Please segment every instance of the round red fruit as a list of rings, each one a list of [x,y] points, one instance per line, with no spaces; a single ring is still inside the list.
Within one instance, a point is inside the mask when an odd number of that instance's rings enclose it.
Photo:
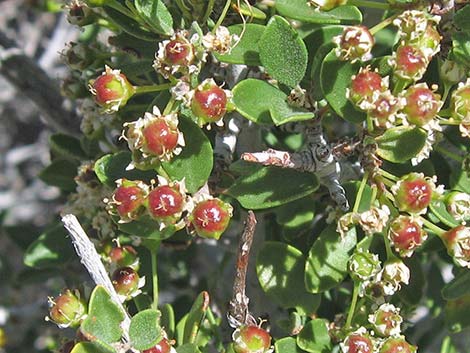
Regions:
[[[163,155],[168,152],[172,152],[176,147],[178,143],[178,139],[179,133],[178,129],[169,125],[168,122],[163,119],[158,119],[149,125],[144,128],[142,133],[145,139],[145,146],[148,151],[153,154],[159,156]]]
[[[194,58],[193,46],[189,41],[182,37],[179,37],[170,41],[165,45],[164,52],[165,61],[171,65],[180,65],[185,66],[189,65],[193,62]]]
[[[367,337],[359,334],[351,334],[347,339],[347,341],[348,353],[372,353],[373,351],[373,344],[370,338]]]
[[[112,282],[115,289],[118,294],[125,296],[131,296],[138,289],[139,283],[139,276],[136,271],[129,267],[125,267],[116,270],[112,276]]]
[[[223,89],[216,85],[214,81],[210,79],[208,79],[198,86],[194,92],[194,95],[191,102],[191,108],[194,115],[201,119],[206,123],[211,123],[216,122],[224,116],[227,110],[227,104],[228,100],[227,95]]]
[[[405,94],[406,104],[403,110],[409,122],[418,126],[422,126],[430,122],[437,114],[441,106],[440,96],[435,93],[425,86],[418,85],[408,88]]]
[[[236,353],[263,353],[269,351],[271,346],[271,337],[269,333],[265,330],[257,326],[242,326],[235,331],[233,335],[233,348]]]
[[[143,353],[170,353],[171,351],[171,346],[168,341],[167,339],[163,339],[153,347],[149,349],[143,351]]]
[[[396,192],[396,197],[395,199],[398,207],[401,211],[413,213],[422,213],[430,203],[433,195],[433,188],[430,182],[415,172],[404,177],[399,183]]]
[[[390,338],[385,341],[380,349],[379,353],[414,353],[418,350],[417,349],[416,347],[411,345],[403,339],[401,338]]]
[[[428,63],[425,56],[420,49],[417,48],[410,45],[405,45],[399,47],[396,52],[396,68],[395,73],[400,77],[405,79],[416,80],[422,77],[422,76],[426,70]]]
[[[153,217],[158,218],[166,218],[170,217],[177,216],[182,212],[183,208],[184,200],[183,196],[177,188],[166,185],[161,185],[156,188],[149,193],[148,199],[148,203],[149,211]]]
[[[116,203],[116,209],[121,218],[137,211],[139,207],[143,204],[144,198],[144,192],[138,186],[134,185],[128,186],[122,185],[116,189],[113,198]]]
[[[79,297],[79,296],[69,290],[67,290],[57,297],[50,301],[50,310],[49,314],[51,319],[60,326],[64,327],[73,326],[77,326],[86,313],[86,309],[85,305]]]
[[[232,213],[232,207],[228,204],[216,198],[203,201],[197,204],[194,209],[191,216],[191,222],[195,229],[198,235],[202,237],[218,239],[228,226]]]
[[[425,239],[426,238],[426,234],[419,223],[415,221],[409,216],[400,216],[392,222],[390,227],[389,236],[390,239],[394,245],[396,250],[403,256],[410,256],[416,248],[420,246]]]

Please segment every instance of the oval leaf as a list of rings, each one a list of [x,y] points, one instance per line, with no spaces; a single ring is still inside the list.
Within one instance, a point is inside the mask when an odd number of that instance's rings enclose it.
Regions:
[[[314,114],[303,109],[292,106],[287,103],[287,95],[277,88],[264,81],[255,79],[246,79],[237,84],[233,89],[233,101],[238,112],[246,118],[258,124],[273,124],[280,125],[288,122],[305,120],[313,118]]]
[[[187,343],[191,344],[195,343],[200,326],[202,322],[209,307],[209,294],[203,290],[199,295],[194,302],[188,314],[185,321],[183,334],[182,343]]]
[[[162,0],[135,0],[134,3],[137,10],[140,15],[156,32],[160,34],[171,35],[174,33],[173,28],[173,19],[170,13]]]
[[[240,177],[228,191],[228,194],[236,198],[244,208],[256,210],[257,209],[263,209],[278,206],[290,202],[308,195],[317,189],[319,185],[316,176],[310,173],[303,173],[288,169],[283,169],[275,167],[265,167],[250,175]]]
[[[384,159],[394,163],[402,163],[409,160],[417,155],[421,150],[424,147],[427,136],[426,132],[418,127],[401,126],[389,129],[382,135],[376,139],[377,145],[378,145],[377,154]]]
[[[444,299],[449,300],[454,300],[466,295],[470,295],[470,272],[467,270],[461,270],[456,276],[455,278],[451,280],[448,284],[446,284],[442,290],[442,295]]]
[[[74,179],[77,174],[77,163],[64,159],[57,159],[41,171],[38,176],[42,181],[49,185],[58,187],[62,190],[69,191],[74,191],[76,188],[76,183]]]
[[[159,325],[160,312],[154,309],[147,309],[138,313],[132,318],[129,329],[129,334],[131,346],[139,350],[146,350],[156,345],[162,338],[162,331]]]
[[[142,29],[137,22],[116,10],[112,8],[108,7],[104,7],[104,11],[106,12],[106,15],[110,17],[114,23],[115,23],[125,32],[132,36],[146,41],[155,42],[156,39],[154,34],[148,31]]]
[[[88,316],[83,322],[80,329],[87,339],[91,341],[98,340],[109,344],[119,341],[122,334],[121,323],[124,319],[124,315],[119,307],[114,303],[109,294],[103,286],[96,286],[90,297]]]
[[[259,51],[261,63],[272,77],[280,82],[292,87],[296,86],[300,82],[304,76],[307,68],[308,54],[305,44],[299,35],[290,25],[285,19],[279,16],[273,16],[268,23],[266,28],[259,42]]]
[[[330,338],[327,325],[324,320],[320,319],[315,319],[306,323],[297,337],[297,343],[299,347],[308,352],[317,353],[327,353],[331,351],[330,342]]]
[[[323,24],[358,24],[362,22],[362,15],[358,8],[354,6],[341,6],[327,12],[316,11],[314,7],[308,5],[306,0],[277,0],[275,5],[278,12],[282,15],[287,17],[305,22]]]
[[[291,337],[286,337],[276,341],[274,344],[275,350],[275,352],[290,353],[304,353],[305,351],[298,347],[297,342],[296,344],[296,339]]]
[[[318,307],[320,300],[319,296],[313,295],[304,290],[304,277],[305,259],[301,251],[284,243],[276,242],[266,242],[257,257],[256,268],[259,282],[264,291],[277,303],[282,307],[287,309],[292,308],[296,308],[298,312],[304,315],[310,315],[314,313]],[[293,288],[295,288],[295,295],[292,295]]]
[[[84,159],[87,157],[81,146],[80,140],[73,136],[58,133],[50,136],[49,139],[49,144],[52,151],[59,156],[65,159],[77,159],[79,160]]]
[[[348,231],[345,236],[341,237],[336,231],[334,225],[329,225],[319,236],[310,250],[306,264],[305,277],[305,282],[307,290],[313,293],[319,293],[325,291],[334,287],[343,281],[347,274],[347,266],[350,255],[355,246],[357,241],[355,227]]]
[[[337,58],[334,48],[329,54],[327,54],[321,66],[320,77],[321,88],[324,96],[335,112],[340,116],[346,120],[355,123],[361,122],[365,120],[366,116],[363,112],[358,111],[347,98],[347,94],[346,93],[351,84],[351,77],[356,74],[359,70],[361,63],[352,64],[348,61],[342,61]]]
[[[186,187],[190,193],[196,192],[201,186],[205,184],[209,177],[213,166],[213,151],[210,142],[206,136],[198,126],[188,118],[181,116],[179,119],[179,129],[184,133],[186,145],[180,155],[173,157],[171,161],[162,163],[163,168],[173,180],[181,180],[185,178]]]
[[[114,349],[106,345],[97,343],[98,342],[78,342],[74,347],[70,353],[114,353],[117,351]]]

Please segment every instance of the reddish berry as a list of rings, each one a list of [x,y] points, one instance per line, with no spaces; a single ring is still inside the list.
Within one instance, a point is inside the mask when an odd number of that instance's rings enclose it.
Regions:
[[[395,74],[400,77],[404,79],[412,80],[414,81],[420,79],[426,70],[428,62],[425,56],[421,50],[413,46],[409,45],[405,45],[399,47],[396,51],[396,63]]]
[[[165,119],[159,118],[148,125],[143,129],[142,133],[145,139],[145,148],[150,152],[155,155],[160,156],[173,151],[176,147],[178,143],[179,131],[176,127],[172,127]]]
[[[442,104],[439,95],[434,93],[424,85],[417,85],[409,88],[405,91],[406,104],[403,110],[409,122],[418,126],[422,126],[430,122],[437,114]]]
[[[366,110],[370,109],[378,94],[386,89],[386,83],[378,73],[370,70],[369,68],[362,68],[357,75],[353,76],[350,89],[348,92],[348,98],[356,105],[361,109]]]
[[[106,71],[100,76],[92,82],[91,92],[95,95],[95,99],[97,103],[105,108],[109,112],[113,112],[119,110],[119,108],[125,105],[128,100],[135,93],[135,89],[129,82],[124,74],[121,74],[119,70],[113,70],[106,66]]]
[[[163,339],[153,347],[149,349],[143,351],[143,353],[170,353],[171,351],[171,346],[167,339],[163,338],[165,339]]]
[[[113,195],[113,201],[111,204],[116,210],[119,216],[124,219],[133,219],[135,215],[143,204],[145,197],[145,191],[140,187],[139,187],[137,182],[131,181],[124,179],[119,182],[120,186],[116,189]]]
[[[185,38],[179,35],[176,39],[171,40],[165,45],[164,50],[164,59],[167,64],[173,65],[177,65],[188,66],[193,62],[194,58],[194,53],[192,44]]]
[[[334,38],[334,42],[339,45],[336,51],[337,56],[342,60],[349,60],[352,62],[359,60],[367,60],[374,44],[374,39],[366,26],[354,26],[352,27],[346,27],[341,35]]]
[[[115,289],[117,293],[123,296],[129,297],[138,290],[139,284],[139,276],[136,271],[129,267],[125,267],[116,270],[112,276],[112,282]]]
[[[373,344],[370,338],[365,335],[357,334],[351,334],[347,339],[345,343],[347,348],[348,348],[348,353],[372,353],[373,351]]]
[[[225,114],[227,110],[228,97],[225,91],[221,88],[211,79],[207,79],[196,88],[191,103],[191,108],[194,115],[201,119],[203,123],[211,123],[219,121]]]
[[[52,320],[61,327],[78,326],[80,322],[86,313],[86,308],[84,303],[80,298],[78,293],[76,294],[71,291],[67,289],[64,293],[50,301],[50,311],[49,315]]]
[[[269,333],[265,330],[257,326],[242,326],[236,330],[233,334],[233,348],[236,353],[263,353],[269,351],[271,346],[271,337]]]
[[[415,213],[422,213],[430,203],[433,195],[433,185],[421,175],[416,173],[411,173],[402,178],[398,184],[395,191],[396,195],[395,200],[400,211]]]
[[[391,223],[389,233],[389,237],[395,247],[396,251],[402,256],[411,256],[414,250],[421,245],[426,238],[426,234],[419,223],[412,218],[408,216],[400,216]]]
[[[202,201],[197,204],[194,209],[191,216],[191,222],[195,229],[198,235],[202,237],[219,239],[221,235],[225,230],[229,224],[232,213],[232,206],[216,198]]]
[[[137,251],[133,247],[129,245],[124,245],[126,246],[112,248],[109,253],[109,257],[113,263],[118,267],[131,267],[135,269],[135,265],[138,264],[138,260]]]
[[[153,217],[161,219],[174,217],[178,217],[181,213],[183,209],[184,203],[184,197],[176,187],[172,187],[168,185],[161,185],[156,188],[149,193],[148,200],[148,207],[150,212]]]
[[[402,338],[388,338],[383,344],[380,350],[379,349],[379,353],[412,353],[416,352],[417,348],[416,347],[411,345]]]

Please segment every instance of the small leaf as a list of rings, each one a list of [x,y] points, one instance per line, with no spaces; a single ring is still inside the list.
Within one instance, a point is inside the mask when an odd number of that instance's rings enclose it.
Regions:
[[[321,293],[336,286],[343,281],[347,274],[347,267],[351,252],[355,247],[357,241],[355,228],[350,229],[343,237],[335,231],[335,225],[331,225],[322,231],[310,250],[306,265],[305,276],[305,282],[307,290],[313,293]]]
[[[467,5],[462,8],[456,12],[453,18],[454,22],[454,24],[462,30],[465,31],[470,31],[470,23],[468,20],[470,16],[470,5]]]
[[[156,32],[160,34],[171,35],[174,33],[173,28],[173,19],[171,15],[166,6],[162,0],[135,0],[134,3],[137,10],[140,15]]]
[[[176,348],[176,352],[179,353],[199,353],[201,352],[195,344],[189,343],[188,344],[184,344]]]
[[[72,258],[74,258],[74,253],[72,245],[67,232],[62,224],[57,224],[40,235],[38,239],[33,242],[27,249],[24,256],[24,263],[28,266],[38,268],[44,268],[55,267],[64,264]]]
[[[265,242],[257,257],[256,268],[259,282],[266,294],[282,307],[286,309],[292,308],[296,308],[299,313],[305,315],[312,315],[317,309],[320,302],[320,296],[313,295],[307,292],[304,288],[304,279],[305,259],[302,253],[297,249],[284,243],[276,242]],[[295,289],[295,295],[293,295],[293,289]]]
[[[117,351],[116,350],[109,346],[95,342],[78,342],[74,347],[70,353],[114,353]]]
[[[298,34],[285,19],[279,16],[273,16],[268,23],[266,28],[258,44],[260,57],[262,64],[273,78],[289,86],[294,87],[301,81],[305,74],[307,66],[308,56],[307,50],[305,44]]]
[[[90,298],[88,315],[81,325],[81,331],[89,340],[93,341],[98,340],[109,344],[116,342],[121,338],[122,332],[120,324],[124,319],[124,315],[119,307],[112,300],[109,294],[103,286],[97,286],[92,293]]]
[[[452,49],[449,58],[464,66],[468,69],[470,66],[470,33],[464,32],[457,32],[452,35]]]
[[[470,272],[467,270],[461,270],[450,282],[445,285],[441,292],[444,299],[449,300],[454,300],[467,295],[470,295]]]
[[[142,216],[137,220],[127,223],[118,223],[118,229],[128,234],[150,239],[158,240],[162,240],[166,239],[170,237],[174,234],[176,230],[174,226],[169,226],[160,231],[160,223],[147,216]]]
[[[184,326],[183,338],[182,343],[195,343],[198,331],[208,309],[209,305],[209,294],[203,290],[199,295],[194,302],[186,318]]]
[[[351,77],[356,74],[359,70],[361,63],[357,63],[353,64],[348,61],[342,61],[337,58],[334,48],[329,54],[327,54],[321,66],[320,75],[321,86],[324,96],[335,112],[340,116],[346,120],[355,123],[362,122],[367,117],[364,113],[357,110],[347,98],[347,90],[351,84]]]
[[[109,16],[112,20],[115,23],[125,32],[130,35],[139,39],[151,42],[155,42],[156,39],[154,34],[141,28],[141,27],[137,22],[116,10],[109,7],[103,7],[104,10],[107,16]]]
[[[156,172],[152,171],[142,171],[137,169],[127,170],[126,169],[131,162],[131,154],[125,150],[114,154],[108,154],[95,161],[94,170],[98,178],[102,183],[115,188],[115,181],[121,178],[125,178],[131,180],[137,180],[148,181],[156,177]]]
[[[209,177],[213,166],[213,152],[211,144],[206,136],[199,127],[188,118],[181,116],[179,119],[179,128],[185,136],[186,145],[180,155],[174,156],[170,162],[163,162],[162,165],[164,169],[173,180],[179,181],[185,178],[186,187],[190,193],[196,192],[199,188],[205,184]]]
[[[138,350],[146,350],[156,345],[162,338],[162,331],[159,325],[160,312],[154,309],[147,309],[138,313],[132,318],[129,329],[129,336],[132,347]]]
[[[286,337],[276,341],[274,344],[275,350],[275,352],[290,353],[304,353],[305,351],[298,347],[297,342],[296,344],[296,339],[291,337]]]
[[[252,210],[269,208],[282,205],[308,195],[317,189],[319,185],[317,179],[314,174],[308,173],[303,173],[290,169],[285,169],[274,167],[265,167],[250,175],[243,176],[236,180],[233,186],[228,190],[228,194],[237,199],[244,208]]]
[[[165,331],[167,335],[170,339],[174,337],[175,325],[175,314],[172,305],[168,303],[167,303],[162,306],[160,310],[161,312],[161,326],[165,328]]]
[[[280,125],[288,122],[305,120],[313,118],[314,114],[303,109],[291,106],[287,102],[287,95],[277,88],[264,81],[255,79],[246,79],[238,83],[232,90],[234,103],[238,112],[246,118],[259,124],[272,124],[273,120],[276,125]]]
[[[80,140],[72,136],[64,134],[58,133],[50,136],[49,139],[49,144],[52,151],[59,156],[65,159],[80,160],[85,159],[86,155],[81,146]]]
[[[304,350],[308,352],[317,353],[329,353],[331,350],[331,346],[330,337],[328,332],[328,328],[324,320],[320,319],[315,319],[306,323],[300,332],[297,337],[297,345]]]
[[[315,8],[307,4],[307,1],[303,0],[276,0],[275,4],[277,11],[282,15],[294,19],[309,23],[328,24],[338,24],[342,23],[347,24],[358,24],[362,22],[362,15],[358,8],[354,6],[341,6],[327,12],[315,10]]]
[[[311,197],[308,196],[303,198],[278,207],[273,210],[276,215],[276,220],[283,228],[283,235],[287,236],[287,239],[294,238],[305,233],[308,229],[312,228],[314,215],[315,215],[313,201]]]
[[[459,225],[461,223],[454,219],[454,218],[447,210],[446,206],[444,202],[440,200],[433,200],[429,206],[430,211],[443,223],[450,227],[455,227]]]
[[[424,147],[427,136],[426,132],[418,127],[400,126],[401,127],[390,128],[382,135],[375,139],[378,145],[377,154],[384,159],[394,163],[402,163],[407,161],[416,156],[422,149]]]
[[[76,188],[76,183],[74,179],[76,177],[78,164],[69,160],[63,159],[57,159],[41,171],[38,176],[42,181],[49,185],[57,187],[65,191],[74,191]]]
[[[252,24],[250,23],[245,25],[241,24],[233,25],[228,28],[231,34],[239,35],[243,34],[236,46],[232,48],[230,52],[222,55],[214,52],[215,56],[219,61],[234,64],[240,64],[256,66],[261,66],[261,62],[259,58],[259,50],[258,43],[265,29],[265,26],[257,24]]]

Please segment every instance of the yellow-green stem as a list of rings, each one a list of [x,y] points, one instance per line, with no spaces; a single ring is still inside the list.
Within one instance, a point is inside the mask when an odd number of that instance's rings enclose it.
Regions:
[[[354,282],[354,287],[353,291],[351,304],[349,310],[346,323],[345,326],[346,328],[350,328],[351,326],[352,320],[354,316],[355,311],[358,298],[359,294],[359,282]]]
[[[166,84],[153,85],[139,86],[135,87],[135,93],[138,94],[148,93],[153,92],[157,92],[165,90],[167,90],[172,87],[172,84],[168,83],[164,83]]]
[[[353,212],[358,212],[363,193],[369,177],[369,172],[366,172],[363,177],[357,193],[355,203],[354,202]]]
[[[439,227],[425,218],[423,217],[419,217],[419,219],[423,222],[424,226],[433,232],[440,237],[447,231]]]
[[[153,296],[153,302],[152,306],[154,309],[158,309],[159,293],[158,279],[157,264],[157,255],[159,247],[159,243],[158,245],[153,247],[150,251],[151,255],[152,274]]]
[[[213,29],[212,28],[212,33],[215,33],[218,27],[221,25],[227,14],[231,4],[231,0],[227,0],[222,12]]]
[[[394,16],[389,17],[384,20],[376,25],[370,28],[369,31],[372,35],[375,35],[376,33],[390,25],[397,16],[398,15],[394,15]]]

